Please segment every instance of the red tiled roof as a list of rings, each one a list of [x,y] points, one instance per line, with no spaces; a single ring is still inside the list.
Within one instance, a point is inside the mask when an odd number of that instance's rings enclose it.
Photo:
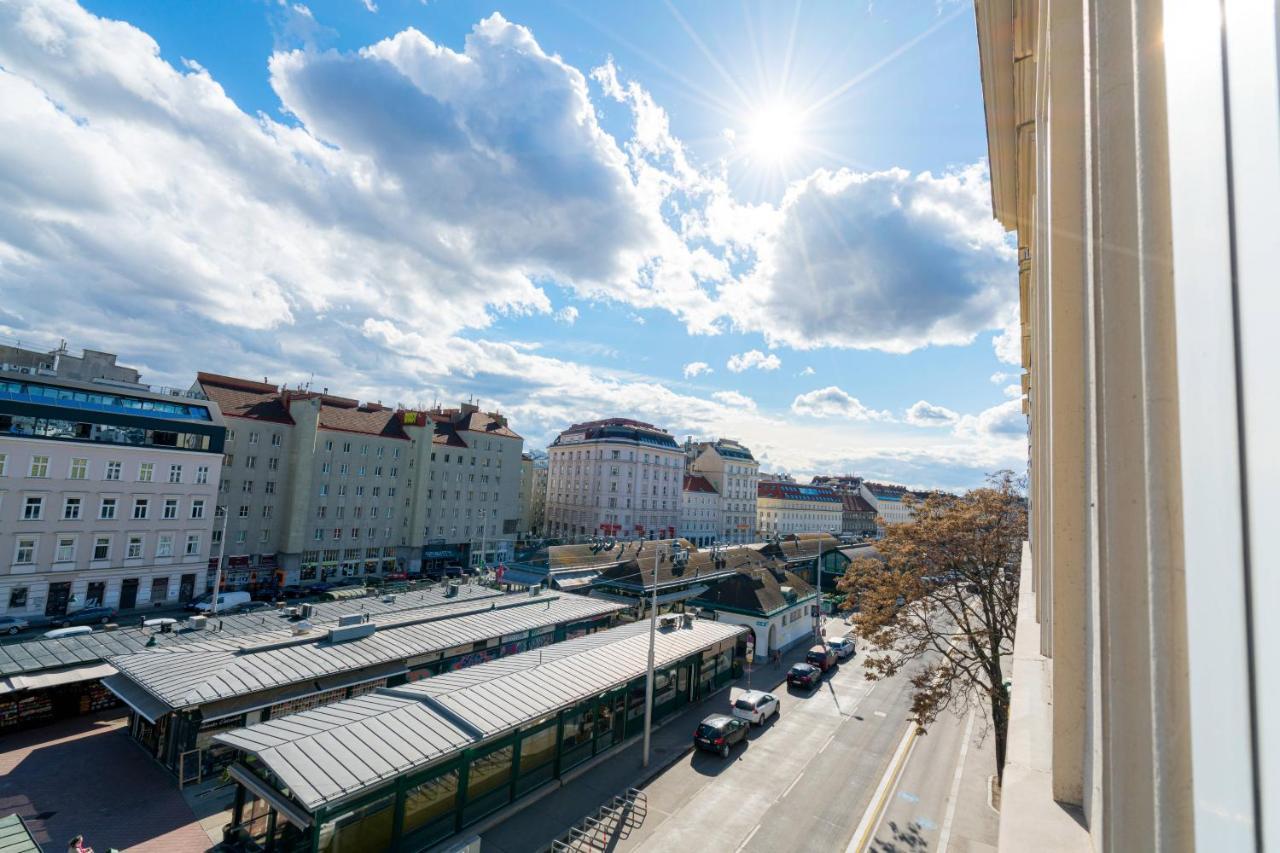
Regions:
[[[691,492],[702,492],[715,494],[716,490],[712,484],[707,480],[705,476],[697,475],[685,475],[683,479],[683,490]]]
[[[361,408],[349,408],[324,404],[320,408],[319,427],[323,429],[374,435],[387,438],[408,439],[401,426],[395,412],[389,410],[367,411]]]
[[[272,385],[215,374],[199,372],[196,380],[207,397],[218,405],[224,416],[243,418],[287,424],[294,423],[276,387]]]
[[[860,495],[854,494],[843,494],[843,511],[850,512],[865,512],[876,513],[875,508],[870,505],[868,501]]]

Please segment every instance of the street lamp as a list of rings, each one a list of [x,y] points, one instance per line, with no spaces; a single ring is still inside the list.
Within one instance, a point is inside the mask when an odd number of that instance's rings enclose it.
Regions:
[[[654,554],[653,583],[650,610],[650,625],[648,659],[646,681],[646,694],[642,767],[649,767],[654,693],[657,601],[658,573],[661,551],[655,541]],[[678,542],[671,542],[672,560],[679,551]]]
[[[216,616],[218,611],[218,603],[222,578],[226,547],[226,532],[229,513],[229,507],[223,507],[223,521],[219,545],[219,556],[215,574],[215,581],[211,604],[212,613]]]

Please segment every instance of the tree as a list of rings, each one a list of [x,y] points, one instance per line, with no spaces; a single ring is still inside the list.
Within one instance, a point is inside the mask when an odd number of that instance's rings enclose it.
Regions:
[[[849,606],[859,609],[854,621],[860,636],[875,648],[866,661],[867,679],[875,681],[893,676],[909,665],[919,663],[912,677],[914,722],[924,730],[943,709],[961,710],[981,701],[988,705],[995,736],[997,771],[1002,776],[1006,752],[1010,695],[1005,676],[1004,658],[1012,654],[1019,584],[1019,562],[1027,525],[1025,503],[1011,471],[1002,471],[988,477],[988,485],[959,496],[935,492],[919,502],[907,496],[915,517],[911,523],[887,525],[884,538],[875,545],[882,560],[863,558],[853,561],[838,584]]]

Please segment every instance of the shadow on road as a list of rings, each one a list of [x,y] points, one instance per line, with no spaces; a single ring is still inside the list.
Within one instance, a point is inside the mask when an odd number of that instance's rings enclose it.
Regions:
[[[891,837],[888,841],[883,838],[885,831],[881,830],[881,835],[874,839],[868,850],[874,853],[919,853],[931,849],[921,833],[922,827],[914,821],[904,827],[894,821],[890,821],[887,828]]]
[[[691,768],[700,775],[712,777],[718,776],[744,756],[750,739],[750,734],[747,740],[733,746],[727,758],[722,758],[717,754],[695,749],[691,759]]]

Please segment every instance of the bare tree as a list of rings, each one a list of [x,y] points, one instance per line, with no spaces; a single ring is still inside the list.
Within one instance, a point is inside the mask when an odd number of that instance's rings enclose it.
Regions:
[[[1002,471],[988,477],[989,485],[961,496],[933,493],[920,502],[907,498],[915,516],[911,523],[887,525],[885,537],[875,545],[884,562],[866,557],[854,561],[838,584],[849,605],[859,608],[854,620],[860,637],[876,647],[866,661],[868,680],[889,678],[915,662],[920,665],[913,676],[913,719],[923,729],[932,723],[943,709],[959,710],[979,701],[988,705],[995,736],[997,771],[1002,776],[1006,753],[1010,692],[1006,683],[1004,658],[1012,653],[1018,595],[1020,554],[1027,527],[1025,501],[1018,492],[1012,472]]]

